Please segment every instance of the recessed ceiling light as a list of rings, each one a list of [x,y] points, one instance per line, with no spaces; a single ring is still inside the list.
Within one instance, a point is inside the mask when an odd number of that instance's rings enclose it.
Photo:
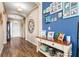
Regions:
[[[17,11],[22,11],[24,10],[20,7],[17,7]]]
[[[23,11],[23,10],[25,6],[21,3],[16,3],[15,6],[16,4],[17,11]]]

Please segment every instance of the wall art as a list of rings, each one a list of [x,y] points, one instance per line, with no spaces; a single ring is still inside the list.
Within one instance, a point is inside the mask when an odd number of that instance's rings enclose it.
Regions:
[[[55,2],[52,2],[50,5],[50,14],[56,13],[54,12],[58,9],[57,8],[55,4]]]
[[[51,16],[46,16],[45,18],[45,22],[48,23],[52,22]]]
[[[63,18],[67,18],[70,17],[70,2],[63,2]]]
[[[78,2],[71,2],[71,18],[73,16],[77,16],[79,13]]]
[[[56,13],[57,12],[61,10],[62,10],[62,2],[52,2],[50,5],[50,14]]]
[[[58,12],[58,19],[63,17],[63,14],[62,16],[63,12]]]
[[[43,10],[43,14],[50,12],[50,6],[48,7],[47,8]]]
[[[33,19],[29,19],[28,24],[28,31],[31,33],[35,32],[34,31],[35,24]]]
[[[62,2],[57,2],[57,11],[63,10],[62,9]]]

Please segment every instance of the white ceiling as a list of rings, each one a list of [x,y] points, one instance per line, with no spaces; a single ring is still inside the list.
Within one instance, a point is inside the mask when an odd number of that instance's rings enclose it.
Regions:
[[[31,10],[36,6],[37,6],[37,4],[33,2],[5,2],[4,4],[6,12],[8,16],[8,18],[19,19],[24,19],[22,18],[27,16],[25,15],[28,15]]]

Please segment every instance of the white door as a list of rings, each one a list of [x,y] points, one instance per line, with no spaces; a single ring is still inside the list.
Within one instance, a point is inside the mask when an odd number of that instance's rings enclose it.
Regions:
[[[12,21],[10,26],[11,28],[11,37],[22,37],[21,26],[21,22],[19,21]]]

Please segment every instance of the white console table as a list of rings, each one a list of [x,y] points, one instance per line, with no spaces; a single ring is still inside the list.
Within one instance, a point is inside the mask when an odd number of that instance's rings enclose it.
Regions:
[[[64,57],[71,57],[72,53],[72,44],[67,45],[58,43],[56,42],[49,41],[44,38],[40,37],[36,37],[37,41],[38,41],[37,44],[38,44],[37,47],[37,53],[39,51],[43,54],[48,57],[52,57],[54,56],[50,56],[50,54],[41,50],[40,49],[40,44],[42,43],[52,47],[60,50],[64,52]]]

